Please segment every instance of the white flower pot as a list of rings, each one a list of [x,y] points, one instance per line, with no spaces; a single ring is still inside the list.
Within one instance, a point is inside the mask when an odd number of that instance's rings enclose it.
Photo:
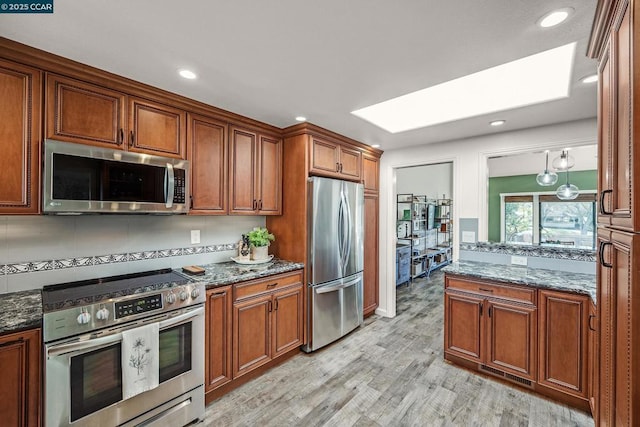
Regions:
[[[268,250],[269,246],[263,246],[257,247],[253,246],[252,248],[251,246],[251,259],[254,260],[260,260],[268,258]]]

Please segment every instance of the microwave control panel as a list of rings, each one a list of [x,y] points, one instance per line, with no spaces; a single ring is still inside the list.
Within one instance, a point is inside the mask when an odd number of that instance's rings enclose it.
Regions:
[[[175,176],[174,195],[173,202],[179,204],[184,204],[186,195],[186,185],[185,170],[181,169],[174,170]]]

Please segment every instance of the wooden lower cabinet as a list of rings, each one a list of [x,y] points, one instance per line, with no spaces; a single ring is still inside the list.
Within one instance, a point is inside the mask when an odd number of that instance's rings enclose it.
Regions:
[[[590,306],[588,326],[588,347],[589,351],[588,370],[589,374],[588,379],[588,394],[590,407],[594,420],[598,420],[598,412],[599,376],[599,351],[597,322],[596,307],[591,301]]]
[[[238,377],[268,362],[282,354],[302,345],[302,332],[303,328],[302,319],[302,284],[300,276],[300,281],[281,290],[248,297],[234,302],[233,330],[234,346],[233,372],[234,378]]]
[[[583,398],[587,398],[588,387],[588,329],[590,301],[588,296],[540,289],[539,294],[539,357],[540,361],[538,383],[556,390]]]
[[[535,379],[536,359],[535,349],[536,327],[536,306],[521,305],[499,300],[490,300],[483,296],[477,296],[451,291],[445,291],[445,352],[480,364],[486,370],[496,370],[502,373],[509,373],[523,379],[531,380]]]
[[[2,381],[0,381],[0,413],[2,418],[0,424],[8,426],[40,426],[41,390],[41,359],[42,349],[40,328],[16,333],[0,336],[0,365],[2,369]]]
[[[379,304],[378,260],[379,256],[378,246],[379,216],[379,201],[377,194],[365,194],[364,201],[364,257],[363,280],[363,314],[365,317],[374,313]]]
[[[232,286],[226,286],[207,291],[205,313],[206,330],[205,343],[206,352],[205,363],[205,393],[227,383],[232,380],[232,332],[231,328],[232,322]]]
[[[598,384],[597,333],[595,329],[595,307],[587,295],[499,283],[447,274],[445,278],[444,313],[444,343],[445,359],[478,371],[491,374],[581,409],[588,410],[590,404],[596,406]]]

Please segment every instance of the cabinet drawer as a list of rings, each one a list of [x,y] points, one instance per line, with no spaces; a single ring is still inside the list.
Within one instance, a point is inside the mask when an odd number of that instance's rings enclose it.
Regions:
[[[302,271],[297,271],[297,272],[272,276],[249,281],[234,285],[234,301],[248,298],[281,289],[297,283],[302,283]]]
[[[488,283],[484,282],[468,280],[456,277],[446,277],[446,281],[445,285],[447,289],[464,291],[465,292],[471,292],[488,297],[500,298],[534,304],[536,303],[536,289]]]

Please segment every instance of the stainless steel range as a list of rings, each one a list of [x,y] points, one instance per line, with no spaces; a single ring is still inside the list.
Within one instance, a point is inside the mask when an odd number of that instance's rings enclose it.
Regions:
[[[205,286],[169,269],[47,286],[43,289],[45,360],[45,426],[128,426],[143,425],[182,426],[204,417],[204,312]],[[149,341],[155,341],[157,354],[147,348],[141,353],[138,347],[138,368],[151,361],[146,367],[155,366],[156,383],[128,398],[122,393],[130,381],[125,372],[134,361],[128,359],[129,346],[123,344],[125,337],[139,331],[147,333],[149,328],[157,333]]]

